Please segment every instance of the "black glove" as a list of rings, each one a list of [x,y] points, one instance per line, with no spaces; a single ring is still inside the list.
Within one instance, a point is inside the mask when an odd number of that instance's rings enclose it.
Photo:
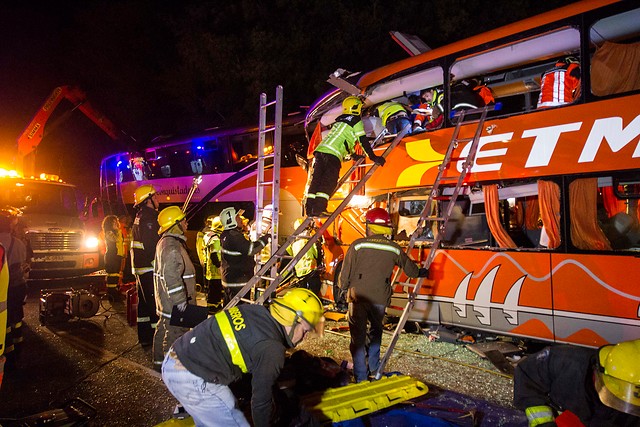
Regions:
[[[418,273],[418,277],[428,277],[429,275],[429,269],[425,268],[420,268]]]
[[[358,154],[354,154],[356,153],[350,155],[351,159],[351,160],[356,161],[360,160],[365,158],[365,156]]]
[[[384,158],[385,157],[379,156],[374,156],[371,160],[375,163],[380,166],[384,166],[385,162],[386,162]]]

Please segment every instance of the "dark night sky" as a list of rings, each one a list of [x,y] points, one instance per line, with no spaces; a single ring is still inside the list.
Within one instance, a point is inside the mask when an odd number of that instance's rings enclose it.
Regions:
[[[390,9],[387,1],[258,1],[240,0],[231,3],[189,0],[166,2],[154,0],[75,0],[44,1],[3,1],[0,7],[0,167],[7,167],[11,161],[17,138],[54,88],[63,85],[78,85],[87,93],[89,101],[119,127],[143,143],[156,135],[183,132],[219,124],[221,105],[244,105],[257,110],[259,91],[271,93],[276,84],[285,85],[285,98],[306,106],[330,87],[323,80],[338,67],[356,71],[367,71],[407,56],[388,36],[389,29],[418,35],[434,47],[570,2],[559,0],[540,1],[508,0],[396,0]],[[97,191],[99,161],[102,156],[128,149],[126,138],[117,144],[79,112],[74,112],[69,119],[46,135],[38,152],[38,169],[46,169],[81,187],[84,191]],[[233,73],[215,75],[228,78],[218,86],[243,87],[247,92],[233,95],[219,89],[204,77],[229,67],[220,57],[247,67],[247,75],[235,83]],[[204,50],[190,46],[208,37],[216,38],[207,56],[200,57]],[[56,111],[57,116],[71,106],[64,100]],[[241,49],[232,50],[233,43],[244,44]],[[278,45],[278,37],[284,37],[286,44]],[[276,53],[264,53],[270,45]],[[206,98],[212,90],[214,101]],[[259,64],[259,70],[252,70],[253,64]],[[266,12],[280,15],[265,17]]]

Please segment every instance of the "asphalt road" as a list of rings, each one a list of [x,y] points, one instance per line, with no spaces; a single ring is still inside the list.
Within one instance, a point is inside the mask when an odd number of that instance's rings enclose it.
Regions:
[[[125,304],[102,300],[99,311],[95,316],[84,319],[75,318],[57,323],[48,322],[44,327],[39,320],[41,289],[89,288],[89,279],[60,282],[32,282],[25,308],[24,331],[24,344],[19,365],[14,369],[5,370],[4,380],[0,389],[0,425],[6,427],[22,425],[16,421],[42,412],[61,408],[72,399],[81,399],[94,409],[95,413],[88,426],[154,426],[171,418],[176,402],[164,386],[158,373],[153,370],[151,360],[151,349],[141,347],[137,340],[136,328],[128,325]],[[464,414],[481,411],[485,421],[477,422],[466,419],[463,425],[494,426],[526,426],[526,419],[522,413],[510,407],[512,380],[499,372],[489,363],[460,345],[443,343],[432,343],[420,334],[404,334],[400,340],[398,357],[393,357],[389,369],[407,374],[429,385],[429,396],[433,396],[426,406],[431,407],[447,405],[458,411],[462,407]],[[339,363],[348,359],[348,330],[345,338],[343,333],[327,333],[324,338],[312,338],[297,347],[316,356],[330,357]],[[339,326],[344,327],[345,323],[328,322],[328,328]],[[370,425],[384,425],[390,421],[380,420],[381,424],[369,420]]]
[[[170,418],[176,402],[164,386],[158,373],[152,369],[150,349],[138,345],[136,329],[127,324],[125,303],[112,304],[103,300],[96,316],[86,319],[73,318],[67,321],[41,326],[39,320],[39,297],[41,288],[61,289],[71,287],[76,289],[89,287],[87,280],[76,280],[72,282],[32,282],[25,308],[24,331],[24,344],[17,369],[6,369],[0,393],[0,425],[11,425],[10,421],[42,412],[63,407],[66,402],[79,397],[96,409],[96,413],[90,425],[101,426],[151,426]]]

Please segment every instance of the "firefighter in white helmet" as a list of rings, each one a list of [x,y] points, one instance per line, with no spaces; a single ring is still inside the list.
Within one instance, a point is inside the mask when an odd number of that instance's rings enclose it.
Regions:
[[[390,217],[387,211],[381,208],[372,208],[366,214],[366,237],[355,240],[348,249],[339,278],[341,290],[347,293],[349,325],[351,338],[350,347],[354,365],[353,370],[356,382],[364,382],[379,369],[380,350],[385,310],[390,303],[392,292],[390,281],[394,269],[397,265],[410,277],[426,277],[427,270],[419,267],[411,260],[400,246],[391,240],[393,229]]]
[[[154,281],[156,305],[156,309],[159,319],[154,337],[153,348],[154,367],[159,369],[166,353],[175,340],[190,329],[184,327],[171,325],[172,307],[177,306],[180,311],[185,311],[188,304],[196,304],[196,282],[195,267],[191,261],[187,250],[185,233],[187,226],[185,215],[178,206],[171,206],[162,210],[158,216],[160,238],[157,245],[154,263]]]
[[[323,307],[319,299],[307,289],[293,289],[272,300],[268,309],[261,305],[247,304],[236,306],[212,316],[178,339],[166,356],[162,368],[162,378],[170,392],[179,400],[198,426],[246,426],[250,425],[240,409],[229,385],[239,380],[245,374],[251,374],[252,392],[251,403],[252,425],[260,427],[273,425],[271,420],[273,388],[285,361],[285,351],[298,345],[309,331],[322,329]]]
[[[155,295],[153,277],[153,264],[157,243],[159,239],[158,231],[159,227],[158,220],[158,203],[155,197],[156,191],[153,186],[146,184],[137,188],[134,193],[135,200],[134,207],[137,211],[132,228],[131,259],[132,271],[136,279],[136,286],[138,299],[137,316],[137,324],[138,340],[142,346],[152,345],[154,333],[157,325],[158,319],[156,312]]]
[[[516,367],[514,378],[514,405],[525,411],[530,426],[548,427],[558,425],[612,427],[640,426],[640,339],[602,346],[598,350],[568,345],[558,345],[546,348],[521,360]]]

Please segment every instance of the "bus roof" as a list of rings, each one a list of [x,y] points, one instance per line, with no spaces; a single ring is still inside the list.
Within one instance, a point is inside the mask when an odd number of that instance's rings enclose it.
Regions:
[[[547,24],[592,10],[611,4],[619,2],[621,0],[584,0],[538,15],[483,33],[452,43],[412,57],[407,58],[379,68],[363,75],[356,84],[360,88],[366,88],[404,71],[436,59],[506,37]]]

